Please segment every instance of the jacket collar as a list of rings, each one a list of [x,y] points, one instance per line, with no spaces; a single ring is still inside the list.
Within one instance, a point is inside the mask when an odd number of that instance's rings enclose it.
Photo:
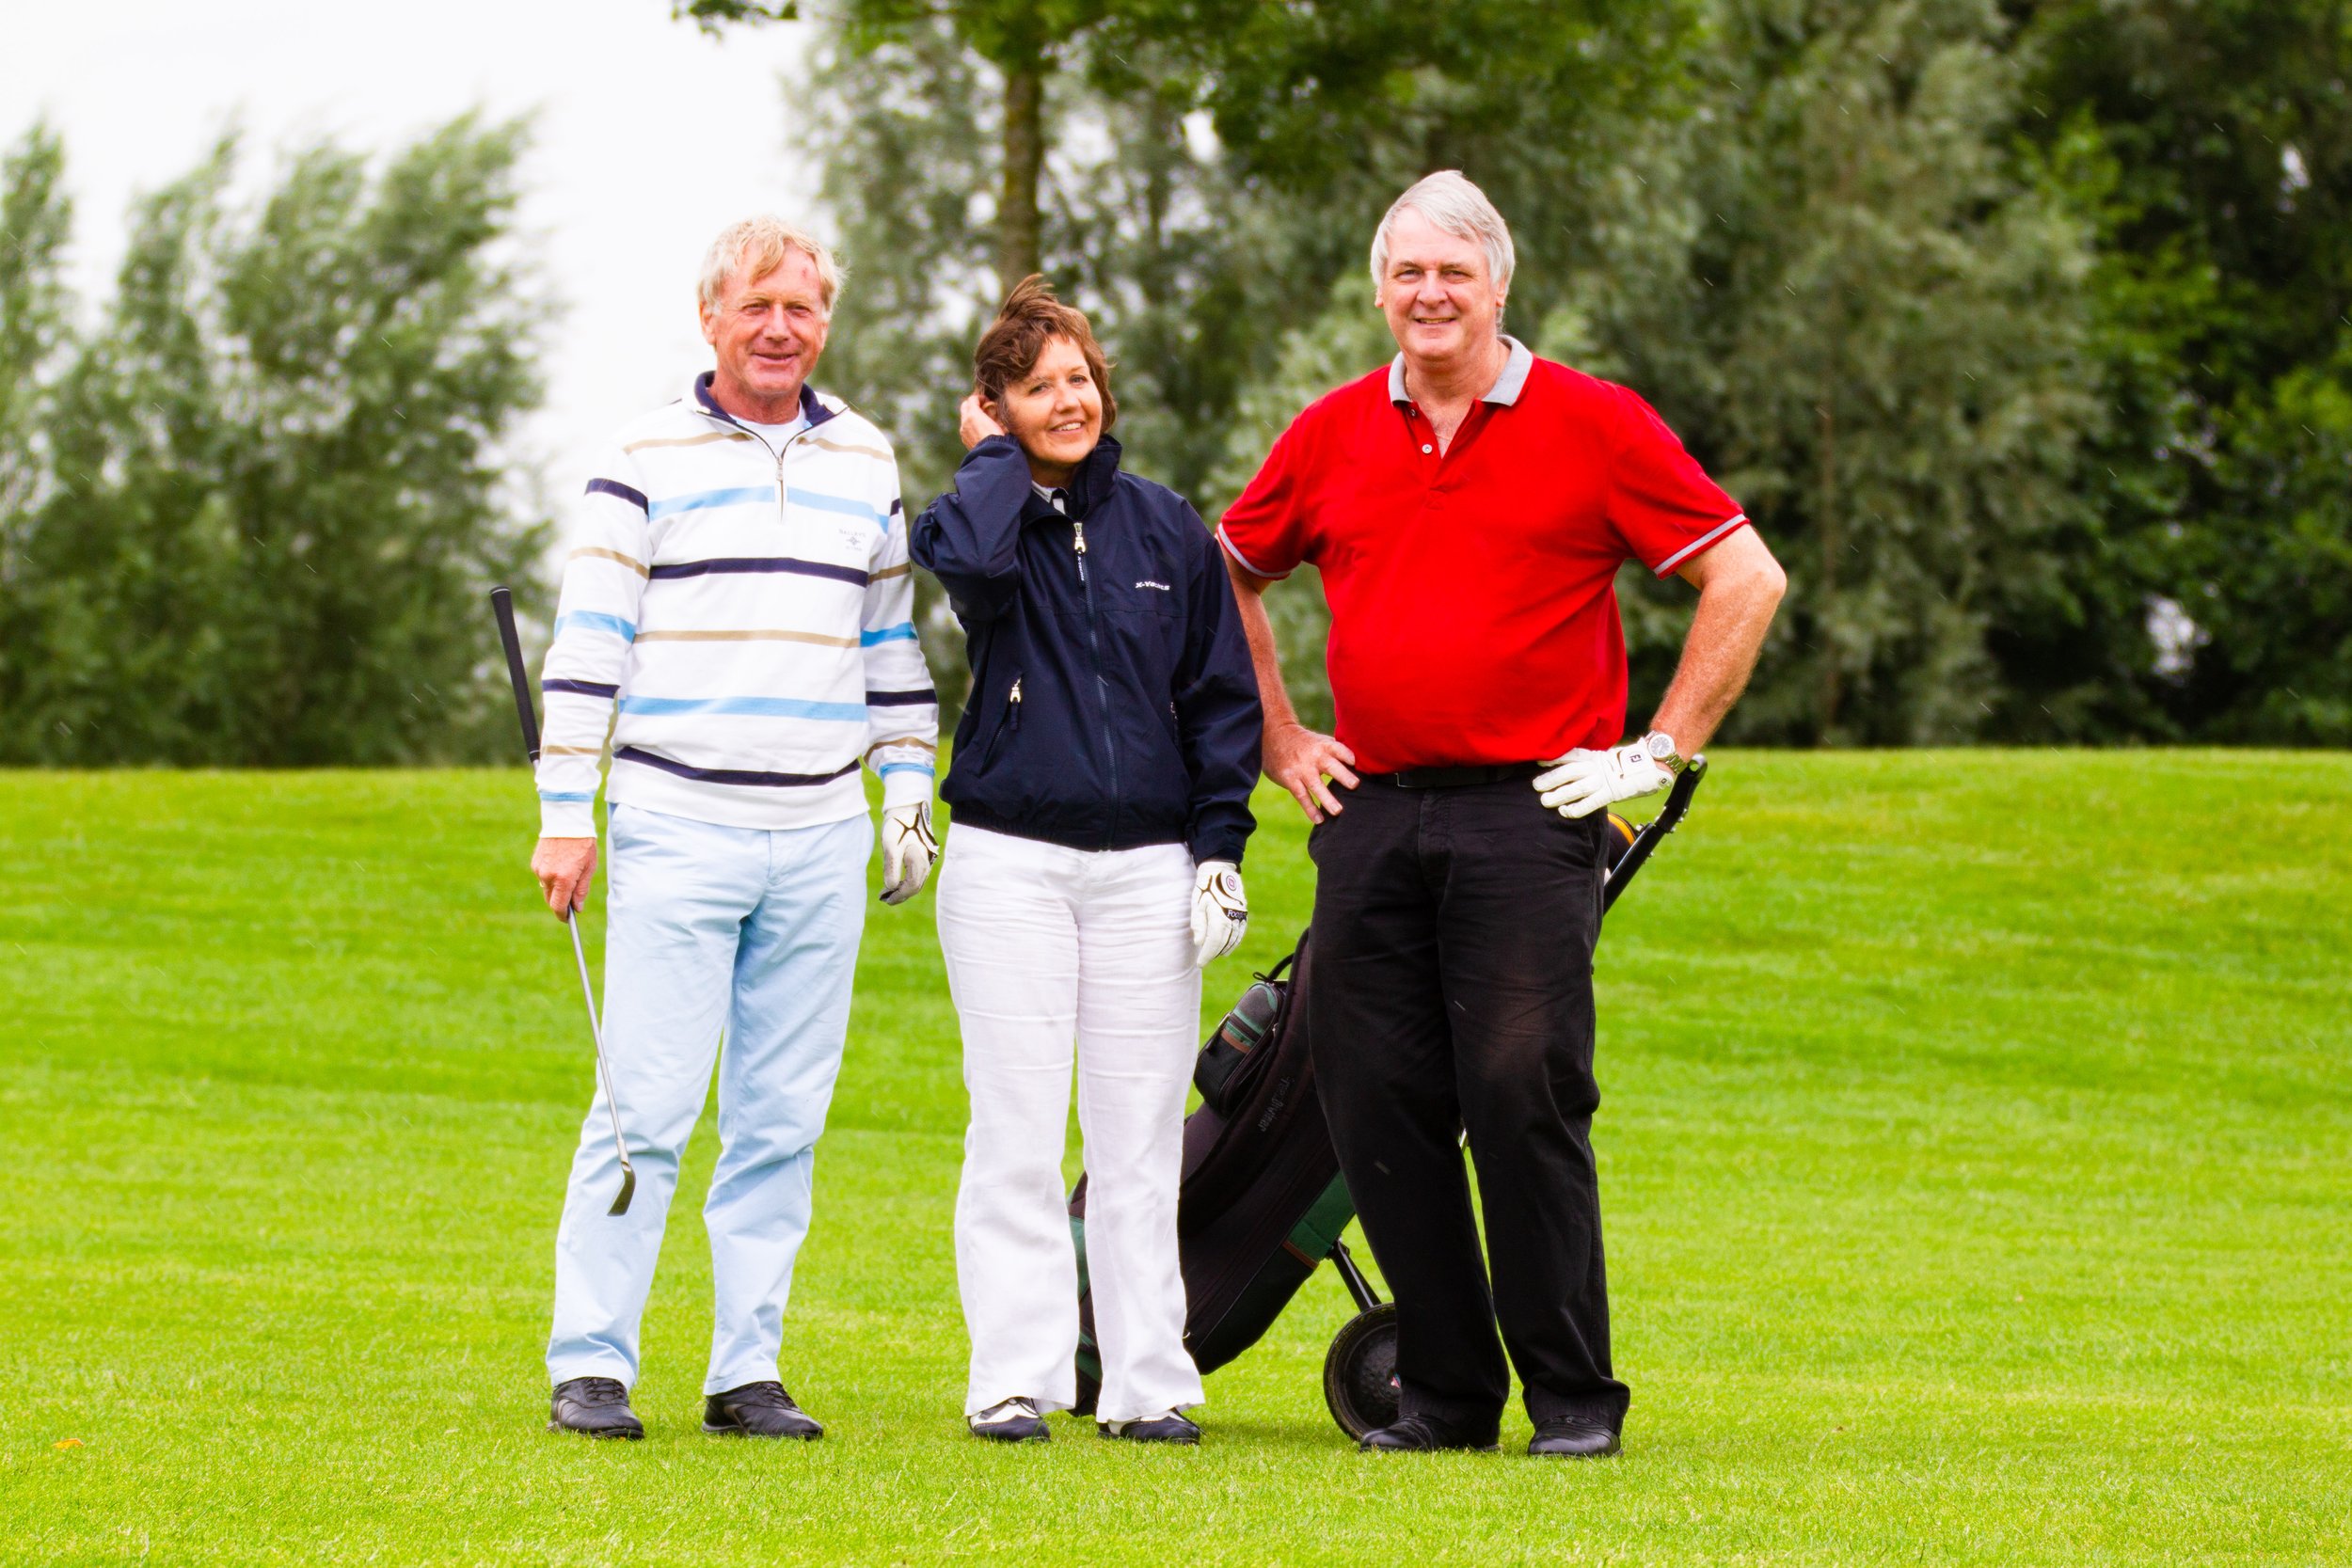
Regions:
[[[1098,445],[1077,466],[1067,486],[1069,510],[1073,516],[1085,517],[1104,503],[1114,489],[1122,450],[1114,437],[1104,434],[1098,441]]]
[[[719,405],[710,391],[716,372],[706,371],[693,381],[691,392],[693,402],[706,415],[740,427],[741,423]],[[801,391],[801,414],[812,429],[835,416],[834,411],[824,406],[812,387],[804,383]]]

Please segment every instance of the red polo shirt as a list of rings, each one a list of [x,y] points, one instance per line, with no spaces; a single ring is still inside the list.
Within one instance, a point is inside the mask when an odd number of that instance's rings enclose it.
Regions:
[[[1626,657],[1613,578],[1629,558],[1665,577],[1747,521],[1644,401],[1629,390],[1533,355],[1513,341],[1509,364],[1440,455],[1429,422],[1404,394],[1403,360],[1326,395],[1295,418],[1222,520],[1218,537],[1242,566],[1260,577],[1283,578],[1303,561],[1319,567],[1332,613],[1327,657],[1340,737],[1364,771],[1531,761],[1613,744],[1625,734]]]

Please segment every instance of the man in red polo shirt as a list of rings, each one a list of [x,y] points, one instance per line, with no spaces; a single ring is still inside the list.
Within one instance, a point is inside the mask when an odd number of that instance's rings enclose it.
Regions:
[[[1448,170],[1412,186],[1384,217],[1371,249],[1377,297],[1401,351],[1391,367],[1327,394],[1292,422],[1220,527],[1265,702],[1264,768],[1315,823],[1310,841],[1318,874],[1306,1010],[1321,1096],[1352,1195],[1399,1309],[1400,1419],[1364,1438],[1366,1449],[1491,1449],[1516,1366],[1540,1455],[1582,1458],[1617,1452],[1629,1392],[1613,1373],[1591,1119],[1597,1101],[1591,963],[1599,920],[1605,805],[1660,790],[1711,736],[1750,674],[1786,579],[1744,517],[1638,395],[1535,356],[1499,330],[1514,259],[1507,226],[1474,184]],[[1700,591],[1679,668],[1647,732],[1625,746],[1626,661],[1613,579],[1629,558]],[[1337,736],[1307,731],[1285,694],[1262,593],[1304,561],[1319,567],[1332,613],[1327,653]],[[1489,1245],[1483,1259],[1456,1130],[1467,1130]]]

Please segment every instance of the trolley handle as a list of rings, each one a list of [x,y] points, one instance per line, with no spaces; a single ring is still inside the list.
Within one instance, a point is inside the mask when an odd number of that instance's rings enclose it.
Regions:
[[[1605,914],[1665,836],[1675,831],[1684,818],[1708,765],[1703,754],[1692,758],[1674,784],[1658,817],[1640,828],[1614,868],[1605,874],[1601,906]]]

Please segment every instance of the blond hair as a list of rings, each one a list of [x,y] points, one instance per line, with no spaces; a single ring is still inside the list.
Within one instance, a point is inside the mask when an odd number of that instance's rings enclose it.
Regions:
[[[782,263],[790,252],[797,250],[808,256],[818,272],[823,309],[830,316],[842,285],[844,274],[828,248],[814,236],[772,214],[760,214],[730,225],[715,240],[706,256],[698,289],[700,302],[708,309],[717,309],[729,280],[747,268],[750,278],[762,277]]]

